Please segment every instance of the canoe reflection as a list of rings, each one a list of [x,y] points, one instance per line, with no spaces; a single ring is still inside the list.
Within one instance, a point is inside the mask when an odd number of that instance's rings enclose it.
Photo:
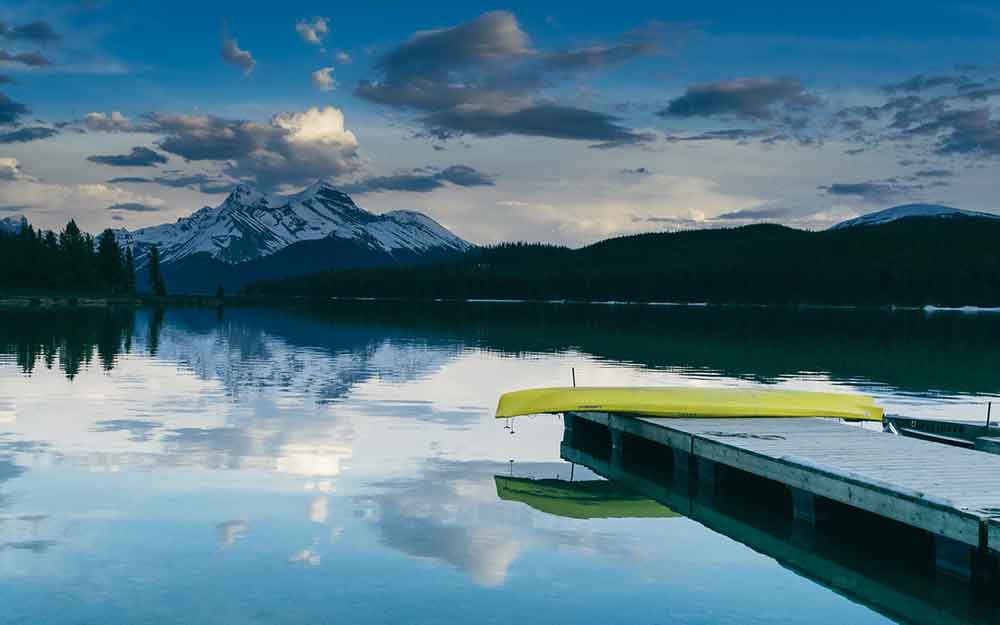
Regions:
[[[495,480],[498,497],[503,500],[521,502],[536,510],[552,515],[574,519],[676,517],[677,513],[656,501],[642,496],[614,482],[603,480],[587,480],[574,482],[556,479],[537,479],[496,475]]]

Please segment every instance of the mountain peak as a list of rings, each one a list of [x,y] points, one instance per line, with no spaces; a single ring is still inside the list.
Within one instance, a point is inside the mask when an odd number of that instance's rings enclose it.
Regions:
[[[1000,215],[989,213],[965,210],[937,204],[929,204],[913,203],[888,208],[859,216],[839,223],[831,227],[831,230],[860,226],[882,224],[909,218],[933,218],[938,219],[961,218],[979,218],[1000,219]]]
[[[259,204],[262,200],[266,200],[267,196],[250,183],[245,182],[241,182],[232,190],[226,201],[227,204],[235,204],[248,205]]]
[[[316,198],[337,204],[354,208],[358,208],[354,203],[350,196],[334,187],[333,185],[323,179],[319,179],[294,196],[293,197],[299,201],[305,201],[311,199]]]
[[[140,229],[133,233],[133,239],[141,250],[155,244],[160,247],[162,260],[167,265],[191,256],[201,254],[230,265],[264,258],[297,243],[327,239],[350,241],[376,254],[397,255],[464,251],[472,246],[428,217],[415,213],[405,212],[376,215],[356,205],[351,197],[322,180],[318,180],[297,194],[285,195],[270,195],[247,183],[238,184],[220,206],[200,210],[174,223]]]

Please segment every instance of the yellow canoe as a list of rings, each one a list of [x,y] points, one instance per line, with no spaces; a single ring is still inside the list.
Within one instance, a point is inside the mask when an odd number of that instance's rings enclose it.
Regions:
[[[531,414],[577,412],[610,412],[673,418],[822,417],[877,421],[882,421],[883,409],[875,404],[874,399],[866,395],[829,393],[787,390],[770,390],[675,387],[559,387],[521,390],[501,395],[496,412],[497,419]]]

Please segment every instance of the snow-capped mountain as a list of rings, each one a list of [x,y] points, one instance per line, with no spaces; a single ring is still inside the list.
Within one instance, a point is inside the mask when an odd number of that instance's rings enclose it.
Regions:
[[[28,223],[26,217],[22,215],[14,215],[0,219],[0,232],[9,233],[17,233]]]
[[[864,226],[888,223],[902,219],[918,217],[923,218],[934,218],[949,219],[966,217],[1000,219],[1000,215],[988,213],[964,210],[941,205],[929,204],[907,204],[889,208],[860,216],[834,225],[831,229],[840,229],[858,226]]]
[[[130,237],[140,265],[144,264],[144,255],[151,245],[159,246],[163,264],[174,263],[200,253],[227,264],[233,265],[266,257],[294,244],[333,237],[355,241],[375,251],[392,254],[400,252],[415,253],[438,251],[462,252],[472,246],[425,215],[411,211],[393,211],[378,215],[358,207],[349,196],[322,182],[317,182],[300,193],[286,196],[265,194],[246,184],[238,185],[225,201],[216,207],[206,207],[173,223],[144,228],[132,232]]]
[[[148,252],[154,244],[159,248],[163,270],[169,290],[176,292],[211,292],[219,285],[236,290],[253,281],[308,274],[326,270],[421,262],[461,253],[474,247],[429,217],[418,212],[401,210],[376,214],[358,207],[348,195],[323,182],[317,182],[299,193],[290,195],[267,195],[247,184],[238,185],[219,206],[203,208],[177,222],[128,231],[115,231],[120,243],[133,248],[137,269],[142,273],[148,263]],[[144,276],[140,276],[140,287],[145,286]]]

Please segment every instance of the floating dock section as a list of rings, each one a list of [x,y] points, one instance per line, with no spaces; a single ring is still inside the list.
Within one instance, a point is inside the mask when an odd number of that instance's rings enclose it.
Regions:
[[[814,526],[822,525],[831,507],[846,506],[925,532],[932,537],[935,562],[939,570],[976,582],[993,581],[997,575],[997,555],[1000,550],[1000,456],[887,433],[827,419],[784,419],[762,418],[736,419],[670,419],[600,412],[565,412],[566,441],[585,438],[604,446],[610,466],[636,462],[669,464],[674,474],[686,476],[700,487],[709,489],[735,471],[788,489],[792,518]]]

